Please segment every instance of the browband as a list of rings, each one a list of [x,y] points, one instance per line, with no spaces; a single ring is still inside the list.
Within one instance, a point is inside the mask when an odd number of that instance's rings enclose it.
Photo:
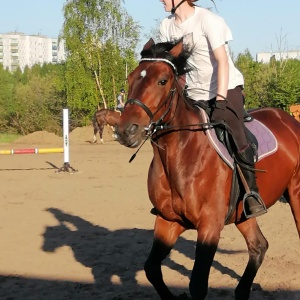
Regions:
[[[167,59],[161,58],[142,58],[140,61],[140,62],[145,61],[161,61],[166,63],[170,65],[173,69],[176,75],[177,73],[177,69],[176,67],[172,62]]]

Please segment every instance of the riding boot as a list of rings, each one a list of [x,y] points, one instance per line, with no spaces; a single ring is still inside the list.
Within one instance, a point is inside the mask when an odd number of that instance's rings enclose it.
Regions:
[[[248,185],[250,192],[246,192],[243,199],[244,211],[246,218],[257,217],[267,212],[267,210],[264,202],[260,196],[256,182],[255,174],[253,168],[254,170],[254,156],[253,151],[251,146],[249,146],[241,152],[239,152],[239,156],[242,161],[246,166],[241,165],[241,170],[244,177]]]

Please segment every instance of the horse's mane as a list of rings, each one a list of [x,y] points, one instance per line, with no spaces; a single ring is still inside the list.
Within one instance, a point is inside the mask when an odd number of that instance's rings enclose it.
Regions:
[[[177,74],[179,76],[184,74],[190,71],[192,68],[188,63],[188,61],[187,61],[191,54],[191,51],[186,47],[184,47],[183,52],[182,50],[181,54],[176,57],[172,56],[169,52],[179,41],[175,41],[177,42],[166,42],[154,44],[149,48],[147,49],[143,49],[140,54],[142,59],[145,58],[160,58],[165,59],[169,61],[176,66]]]

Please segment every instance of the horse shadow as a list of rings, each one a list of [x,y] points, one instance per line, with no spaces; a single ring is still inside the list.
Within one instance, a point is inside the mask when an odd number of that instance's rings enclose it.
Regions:
[[[50,208],[46,210],[53,214],[60,224],[56,226],[47,227],[43,235],[44,239],[42,250],[46,252],[53,252],[57,249],[64,246],[68,246],[72,249],[75,259],[83,265],[91,269],[94,279],[95,285],[107,286],[111,285],[112,276],[115,276],[115,280],[122,284],[128,283],[129,284],[137,284],[135,277],[146,259],[151,245],[151,239],[152,232],[148,230],[134,228],[132,229],[123,229],[112,231],[107,228],[95,225],[77,216],[65,213],[58,209]]]
[[[41,249],[46,252],[55,252],[59,247],[68,246],[72,249],[75,259],[84,266],[91,269],[94,280],[93,288],[99,288],[106,293],[111,293],[117,285],[119,293],[128,293],[128,289],[134,286],[141,289],[136,278],[137,273],[143,270],[143,266],[151,249],[153,237],[153,230],[140,229],[136,228],[112,230],[91,223],[80,217],[69,214],[55,208],[48,208],[47,211],[51,213],[59,221],[59,225],[46,227],[45,231],[43,234],[44,241]],[[174,249],[190,259],[194,260],[196,242],[179,237]],[[176,262],[169,256],[163,263],[163,265],[175,270],[184,276],[190,277],[191,271],[187,267]],[[222,273],[230,276],[234,279],[240,280],[240,275],[215,260],[213,263],[213,267]],[[238,251],[227,250],[218,248],[218,252],[229,254],[244,252],[244,250]],[[177,290],[182,292],[182,288],[178,289],[172,288],[175,294]],[[228,293],[227,289],[221,289],[221,293]],[[260,290],[260,286],[256,285],[253,290]],[[188,286],[185,291],[188,293]]]

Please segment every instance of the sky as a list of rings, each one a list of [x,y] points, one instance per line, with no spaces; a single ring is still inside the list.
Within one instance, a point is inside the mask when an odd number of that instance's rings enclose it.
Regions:
[[[231,29],[234,40],[230,42],[230,46],[235,56],[244,52],[247,48],[255,59],[256,52],[261,52],[295,50],[300,50],[300,20],[299,16],[300,6],[300,0],[254,0],[250,1],[240,0],[215,0],[217,11],[210,0],[201,0],[196,3],[203,7],[210,7],[216,13],[222,16]],[[1,7],[0,28],[0,33],[5,33],[13,31],[23,32],[25,34],[41,34],[53,38],[57,37],[63,24],[63,10],[64,0],[0,0]],[[125,0],[125,7],[127,11],[133,18],[137,22],[143,27],[142,33],[141,50],[143,45],[147,40],[146,36],[157,23],[156,19],[161,20],[168,15],[164,10],[163,5],[159,0]]]

